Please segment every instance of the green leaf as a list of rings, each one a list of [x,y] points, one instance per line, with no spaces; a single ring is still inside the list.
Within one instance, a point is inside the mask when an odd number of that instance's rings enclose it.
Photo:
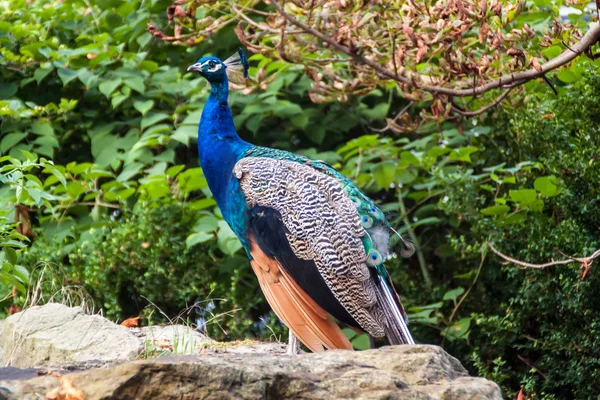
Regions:
[[[104,80],[100,83],[98,88],[102,94],[103,94],[107,97],[105,98],[110,98],[110,95],[120,86],[122,82],[121,78],[117,78],[115,79],[108,79]]]
[[[537,199],[537,192],[532,189],[522,189],[518,190],[510,190],[509,195],[510,199],[515,202],[524,205],[531,203]]]
[[[143,130],[150,126],[151,126],[159,122],[169,118],[169,115],[168,115],[164,113],[153,113],[143,117],[141,123],[141,129]]]
[[[212,215],[207,215],[200,218],[194,226],[193,228],[194,232],[214,232],[218,227],[218,222],[217,218]]]
[[[38,135],[45,136],[54,136],[54,130],[50,122],[46,121],[35,121],[31,126],[31,131],[34,133]]]
[[[275,110],[275,114],[280,117],[287,118],[302,113],[302,109],[299,105],[292,103],[288,101],[279,101]]]
[[[554,58],[558,56],[562,53],[562,49],[559,45],[554,45],[549,47],[542,51],[542,53],[546,58],[550,59]]]
[[[342,331],[348,340],[352,340],[353,338],[357,336],[357,333],[353,330],[349,328],[343,328]]]
[[[452,341],[458,339],[467,339],[472,319],[470,317],[466,318],[462,318],[450,327],[442,332],[442,334]]]
[[[296,127],[301,129],[305,129],[309,123],[309,119],[307,115],[303,113],[295,115],[294,116],[290,118],[290,122]]]
[[[154,105],[154,101],[152,100],[148,100],[144,101],[135,101],[133,105],[135,109],[141,113],[143,115],[145,115]]]
[[[367,118],[372,121],[385,119],[389,111],[389,103],[381,103],[370,109],[365,109],[361,111],[361,115]]]
[[[47,165],[44,171],[44,172],[48,172],[50,173],[57,178],[60,183],[66,188],[66,179],[64,174],[55,167],[50,165]]]
[[[182,124],[177,129],[171,136],[170,139],[175,140],[187,146],[189,143],[190,139],[196,138],[198,134],[198,126],[194,125]]]
[[[428,150],[427,155],[428,153],[428,156],[436,158],[442,155],[444,155],[452,151],[452,149],[447,147],[441,147],[437,146]]]
[[[122,103],[129,97],[127,96],[119,94],[113,96],[111,100],[111,104],[113,108],[113,109],[117,107]]]
[[[406,151],[402,151],[400,155],[401,159],[406,162],[413,165],[418,166],[422,163],[421,162],[420,160],[416,155],[411,152]]]
[[[379,186],[386,189],[389,188],[392,183],[394,183],[396,168],[396,163],[393,161],[385,161],[378,164],[373,168],[373,172],[375,180]]]
[[[212,207],[216,205],[216,201],[212,198],[204,198],[206,199],[202,199],[194,201],[189,203],[189,208],[192,210],[204,210],[210,207]]]
[[[142,94],[145,92],[145,86],[144,81],[141,77],[133,76],[128,78],[124,79],[123,83],[128,86],[132,89]]]
[[[572,83],[577,81],[581,78],[571,70],[569,69],[564,69],[566,70],[559,71],[557,74],[558,79],[565,83]]]
[[[186,240],[186,246],[189,248],[199,243],[202,243],[210,240],[214,238],[214,234],[202,232],[198,232],[200,233],[193,233],[188,236]]]
[[[465,292],[465,289],[461,287],[457,287],[459,288],[453,289],[445,293],[443,297],[443,300],[449,300],[453,301],[453,302],[457,300],[457,298]]]
[[[557,180],[555,176],[549,176],[537,178],[534,182],[534,187],[542,196],[547,197],[554,197],[559,193],[557,184]]]
[[[471,160],[470,155],[475,152],[479,151],[478,147],[470,146],[469,147],[465,147],[452,150],[452,151],[449,156],[449,159],[459,161],[471,162]]]
[[[18,259],[16,251],[11,247],[7,246],[3,248],[3,251],[5,255],[6,260],[11,264],[14,265],[18,262]],[[3,244],[5,243],[4,241]]]
[[[434,303],[426,305],[421,306],[411,307],[407,311],[414,312],[419,312],[423,310],[433,310],[442,308],[445,304],[442,302],[436,302],[438,303]]]
[[[229,226],[225,221],[219,221],[218,242],[219,249],[224,253],[231,256],[233,255],[243,247]]]
[[[60,147],[58,140],[53,136],[38,136],[32,143],[37,146],[41,147],[58,148]]]
[[[37,68],[34,72],[34,77],[38,84],[53,70],[52,68],[48,69],[44,68],[39,67],[41,68]]]
[[[83,68],[78,71],[78,77],[81,82],[85,85],[87,89],[89,89],[96,86],[98,81],[98,76],[87,69]]]
[[[185,165],[176,165],[167,169],[165,173],[168,177],[173,178],[177,176],[185,167]]]
[[[5,135],[0,142],[0,153],[4,154],[5,153],[27,136],[27,132],[16,132],[14,133],[10,133]]]
[[[35,155],[23,149],[19,149],[20,152],[26,157],[28,161],[32,162],[36,162],[38,158],[37,155]]]
[[[536,200],[527,206],[528,209],[535,212],[539,212],[543,211],[544,205],[544,201],[540,199],[538,199]]]
[[[366,334],[360,334],[355,337],[351,342],[352,345],[355,349],[360,350],[365,350],[370,349],[370,343],[369,336]]]
[[[29,280],[29,273],[27,269],[24,266],[13,263],[13,272],[15,276],[19,279],[21,283],[26,284]]]
[[[143,163],[135,162],[126,166],[116,179],[119,183],[123,183],[129,180],[134,176],[138,174],[143,167],[145,166]]]
[[[18,85],[14,83],[8,83],[4,84],[0,84],[0,100],[5,99],[11,98],[12,97],[16,94],[18,89]]]
[[[510,225],[518,225],[523,223],[525,219],[526,211],[523,211],[516,213],[509,216],[504,222],[505,224]]]
[[[306,135],[313,143],[320,144],[322,143],[325,137],[326,133],[326,129],[322,126],[318,125],[319,126],[311,126],[306,129],[305,133]]]
[[[65,86],[70,82],[78,77],[78,75],[77,71],[71,69],[65,68],[59,68],[57,69],[58,75],[63,82],[63,86]]]
[[[480,211],[483,215],[492,216],[500,216],[506,214],[510,209],[511,208],[505,205],[493,205],[495,206],[488,207]]]

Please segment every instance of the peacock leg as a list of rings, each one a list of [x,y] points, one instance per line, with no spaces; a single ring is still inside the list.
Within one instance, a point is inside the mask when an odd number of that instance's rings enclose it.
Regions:
[[[296,355],[300,353],[300,345],[299,341],[295,335],[290,331],[289,332],[289,337],[288,341],[287,354],[290,355]]]

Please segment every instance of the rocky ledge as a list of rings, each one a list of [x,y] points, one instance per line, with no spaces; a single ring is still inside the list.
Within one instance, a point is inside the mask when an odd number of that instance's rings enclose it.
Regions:
[[[143,351],[122,353],[111,362],[104,353],[101,360],[85,359],[81,352],[72,358],[72,345],[61,347],[59,327],[54,325],[53,335],[41,335],[39,330],[20,331],[18,321],[24,321],[23,315],[16,314],[7,319],[2,326],[3,362],[9,368],[0,368],[0,399],[71,399],[75,400],[114,399],[364,399],[474,400],[503,399],[497,384],[487,380],[469,376],[460,363],[437,346],[420,345],[408,346],[391,346],[360,352],[338,351],[292,356],[281,354],[284,345],[259,343],[220,344],[204,341],[197,354],[185,356],[170,356],[126,362],[129,357],[146,358],[149,353]],[[111,340],[110,336],[97,331],[94,337],[100,336],[106,338],[98,341],[89,340],[88,347],[103,348],[117,348],[133,339]],[[71,324],[70,329],[90,330],[82,322],[86,317],[101,318],[100,316],[78,316],[80,324]],[[28,352],[43,349],[43,357],[34,357]],[[173,338],[161,330],[162,344]],[[54,306],[54,311],[65,313],[74,310]],[[33,314],[42,312],[33,308],[23,312]],[[88,354],[99,354],[97,350],[86,350]],[[76,368],[92,368],[74,372]],[[32,326],[31,316],[26,324]],[[15,348],[18,343],[28,345]],[[25,369],[39,366],[43,369]],[[58,360],[51,359],[58,354]]]

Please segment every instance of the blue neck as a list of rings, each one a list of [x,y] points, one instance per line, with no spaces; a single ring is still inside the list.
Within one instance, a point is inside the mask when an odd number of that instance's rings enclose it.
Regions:
[[[231,112],[227,102],[228,94],[228,83],[226,78],[221,82],[211,82],[211,91],[202,113],[198,131],[198,148],[201,164],[210,189],[224,216],[228,213],[229,205],[230,183],[234,166],[247,148],[252,146],[240,138],[236,133]]]

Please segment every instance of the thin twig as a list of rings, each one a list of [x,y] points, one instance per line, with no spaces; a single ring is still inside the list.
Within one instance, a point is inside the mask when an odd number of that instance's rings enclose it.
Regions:
[[[120,209],[122,205],[116,204],[107,203],[99,202],[74,202],[76,203],[72,203],[65,206],[61,206],[58,208],[70,208],[82,205],[89,206],[96,206],[109,208]]]
[[[517,353],[517,358],[527,365],[531,368],[533,369],[545,378],[547,378],[547,374],[543,373],[540,369],[536,367],[533,363],[522,356],[518,354]]]
[[[419,241],[410,223],[406,209],[405,204],[403,200],[401,191],[398,188],[398,198],[400,209],[402,215],[401,217],[407,228],[410,239],[414,246],[417,257],[426,287],[431,288],[432,282],[429,273],[424,255]]]
[[[495,107],[505,99],[513,88],[510,88],[506,90],[491,103],[475,111],[466,111],[458,106],[454,101],[452,101],[453,109],[454,111],[463,116],[470,117],[479,115],[489,110],[490,109]]]
[[[566,256],[568,259],[561,260],[540,264],[535,264],[529,263],[515,259],[506,255],[497,250],[489,241],[488,244],[491,250],[500,257],[509,262],[526,268],[539,269],[543,269],[554,266],[567,264],[577,262],[581,264],[581,266],[584,270],[581,275],[581,279],[585,278],[586,275],[594,261],[594,260],[600,256],[600,249],[596,250],[593,254],[587,257],[582,258]]]
[[[474,279],[467,291],[465,292],[455,306],[451,314],[448,322],[448,326],[446,329],[446,333],[442,341],[441,346],[443,347],[446,338],[448,334],[451,327],[452,322],[458,310],[477,282],[485,260],[487,254],[487,250],[483,250],[480,263]]]

